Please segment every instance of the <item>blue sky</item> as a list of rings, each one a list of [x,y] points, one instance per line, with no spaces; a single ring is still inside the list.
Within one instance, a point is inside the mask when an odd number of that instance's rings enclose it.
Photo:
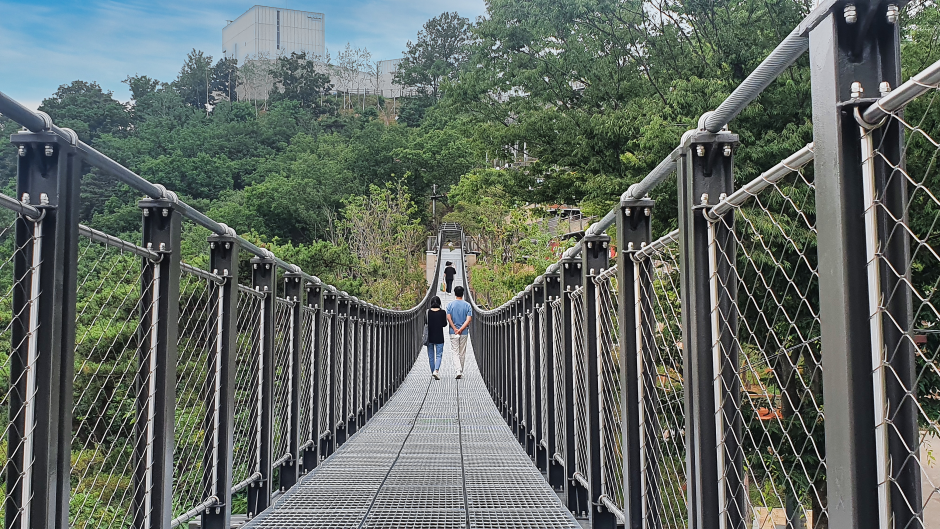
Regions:
[[[165,81],[174,80],[188,52],[195,47],[216,58],[221,55],[221,32],[226,20],[232,20],[258,2],[237,0],[87,0],[81,1],[47,0],[40,3],[35,0],[0,0],[0,90],[34,108],[60,86],[76,79],[96,81],[122,101],[129,99],[127,88],[121,81],[129,75],[143,74]],[[374,60],[399,57],[408,40],[414,40],[423,23],[444,11],[455,11],[472,20],[486,12],[484,0],[270,0],[266,5],[326,13],[326,43],[329,51],[339,50],[349,41],[354,47],[368,47]]]

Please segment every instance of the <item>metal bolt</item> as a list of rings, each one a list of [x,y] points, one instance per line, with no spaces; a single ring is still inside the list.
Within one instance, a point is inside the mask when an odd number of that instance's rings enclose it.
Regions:
[[[30,204],[30,197],[29,193],[23,193],[21,197],[21,202],[25,204]]]
[[[229,269],[224,269],[223,272],[225,276],[228,276],[229,274]]]
[[[159,247],[161,252],[166,250],[166,244],[165,242],[161,242]]]
[[[879,85],[879,92],[882,97],[886,96],[887,94],[891,92],[891,88],[890,83],[885,81],[886,82],[881,82]]]
[[[149,217],[150,215],[150,210],[148,209],[144,209],[143,212],[143,216],[145,217]]]
[[[727,197],[727,193],[724,193],[724,192],[719,195],[719,201],[724,201]]]
[[[265,264],[265,269],[270,269],[270,264],[268,263]]]
[[[41,193],[40,196],[40,204],[43,205],[48,205],[50,202],[49,197],[47,193]]]
[[[854,4],[847,4],[844,8],[844,15],[845,21],[849,24],[853,24],[857,22],[857,13],[856,8]]]
[[[633,242],[629,242],[627,247],[628,251],[632,251],[634,248],[634,244]]]
[[[606,241],[602,243],[602,247],[605,248],[609,247],[608,246],[608,241],[607,243]]]
[[[631,216],[632,214],[632,208],[625,208],[625,215],[627,216]]]
[[[651,208],[647,207],[645,209],[644,207],[644,212],[645,216],[649,217],[651,214]]]
[[[705,147],[702,145],[698,145],[696,148],[696,152],[699,157],[704,157],[705,155]]]
[[[707,193],[703,193],[701,197],[701,204],[705,205],[708,202],[709,196]]]
[[[231,249],[231,244],[230,242],[226,242],[225,245],[225,249],[227,250]]]
[[[851,84],[851,98],[856,99],[861,98],[864,91],[863,87],[862,87],[861,83],[856,81]]]
[[[26,150],[25,146],[21,145],[18,148],[18,155],[21,157],[25,157],[26,155]]]
[[[168,217],[169,213],[169,211],[167,208],[163,208],[162,211],[162,216],[164,217]]]
[[[732,149],[730,145],[725,145],[723,148],[723,155],[726,157],[730,157],[732,153]]]
[[[593,248],[593,243],[594,242],[590,241],[587,243],[588,247],[589,248]]]
[[[215,250],[216,248],[216,243],[212,242],[211,244],[210,242],[210,249]]]
[[[888,4],[886,13],[888,24],[894,24],[898,21],[899,15],[899,10],[897,5],[892,4]]]
[[[50,157],[54,154],[53,146],[50,144],[46,144],[45,146],[44,153],[45,151],[45,156]]]
[[[257,270],[258,269],[258,265],[259,264],[255,263],[253,264],[253,268]]]

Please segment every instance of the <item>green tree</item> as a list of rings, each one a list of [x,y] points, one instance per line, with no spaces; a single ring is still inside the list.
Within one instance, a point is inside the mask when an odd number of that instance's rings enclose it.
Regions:
[[[211,88],[214,76],[212,64],[212,57],[194,49],[192,49],[173,84],[185,104],[189,107],[207,112],[210,106],[214,105],[216,101],[212,94]]]
[[[112,91],[105,91],[96,83],[77,80],[67,85],[61,85],[52,97],[44,99],[39,109],[49,114],[57,125],[73,129],[82,140],[89,143],[102,134],[108,133],[119,135],[125,134],[129,124],[129,117],[125,106],[114,98]]]
[[[466,58],[471,37],[469,20],[461,17],[455,12],[446,12],[429,20],[418,34],[416,42],[408,41],[406,50],[395,77],[395,83],[404,86],[415,87],[423,94],[438,98],[442,82],[455,79],[456,75]]]
[[[272,74],[275,84],[275,88],[271,95],[271,101],[289,100],[298,101],[302,107],[314,109],[319,114],[322,106],[323,98],[333,87],[328,74],[317,71],[317,63],[304,52],[298,53],[292,52],[290,56],[279,57],[275,62]]]

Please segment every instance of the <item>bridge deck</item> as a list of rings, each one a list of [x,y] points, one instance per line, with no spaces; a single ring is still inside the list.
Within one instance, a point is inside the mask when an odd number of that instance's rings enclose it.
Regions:
[[[257,528],[580,528],[516,440],[487,393],[472,354],[468,349],[464,379],[456,380],[449,344],[445,344],[441,381],[431,378],[426,351],[422,350],[412,370],[399,390],[368,424],[272,506],[244,527]],[[445,251],[443,259],[458,260],[461,253]],[[445,305],[454,297],[442,295]]]

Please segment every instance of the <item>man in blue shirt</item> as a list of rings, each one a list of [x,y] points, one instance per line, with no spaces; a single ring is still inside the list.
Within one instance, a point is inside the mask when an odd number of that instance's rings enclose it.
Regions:
[[[462,299],[464,294],[464,286],[455,286],[454,291],[456,299],[447,305],[446,311],[448,323],[450,328],[451,342],[451,347],[452,351],[456,356],[457,373],[456,378],[461,379],[464,367],[468,335],[467,331],[472,319],[472,309],[470,304]]]

